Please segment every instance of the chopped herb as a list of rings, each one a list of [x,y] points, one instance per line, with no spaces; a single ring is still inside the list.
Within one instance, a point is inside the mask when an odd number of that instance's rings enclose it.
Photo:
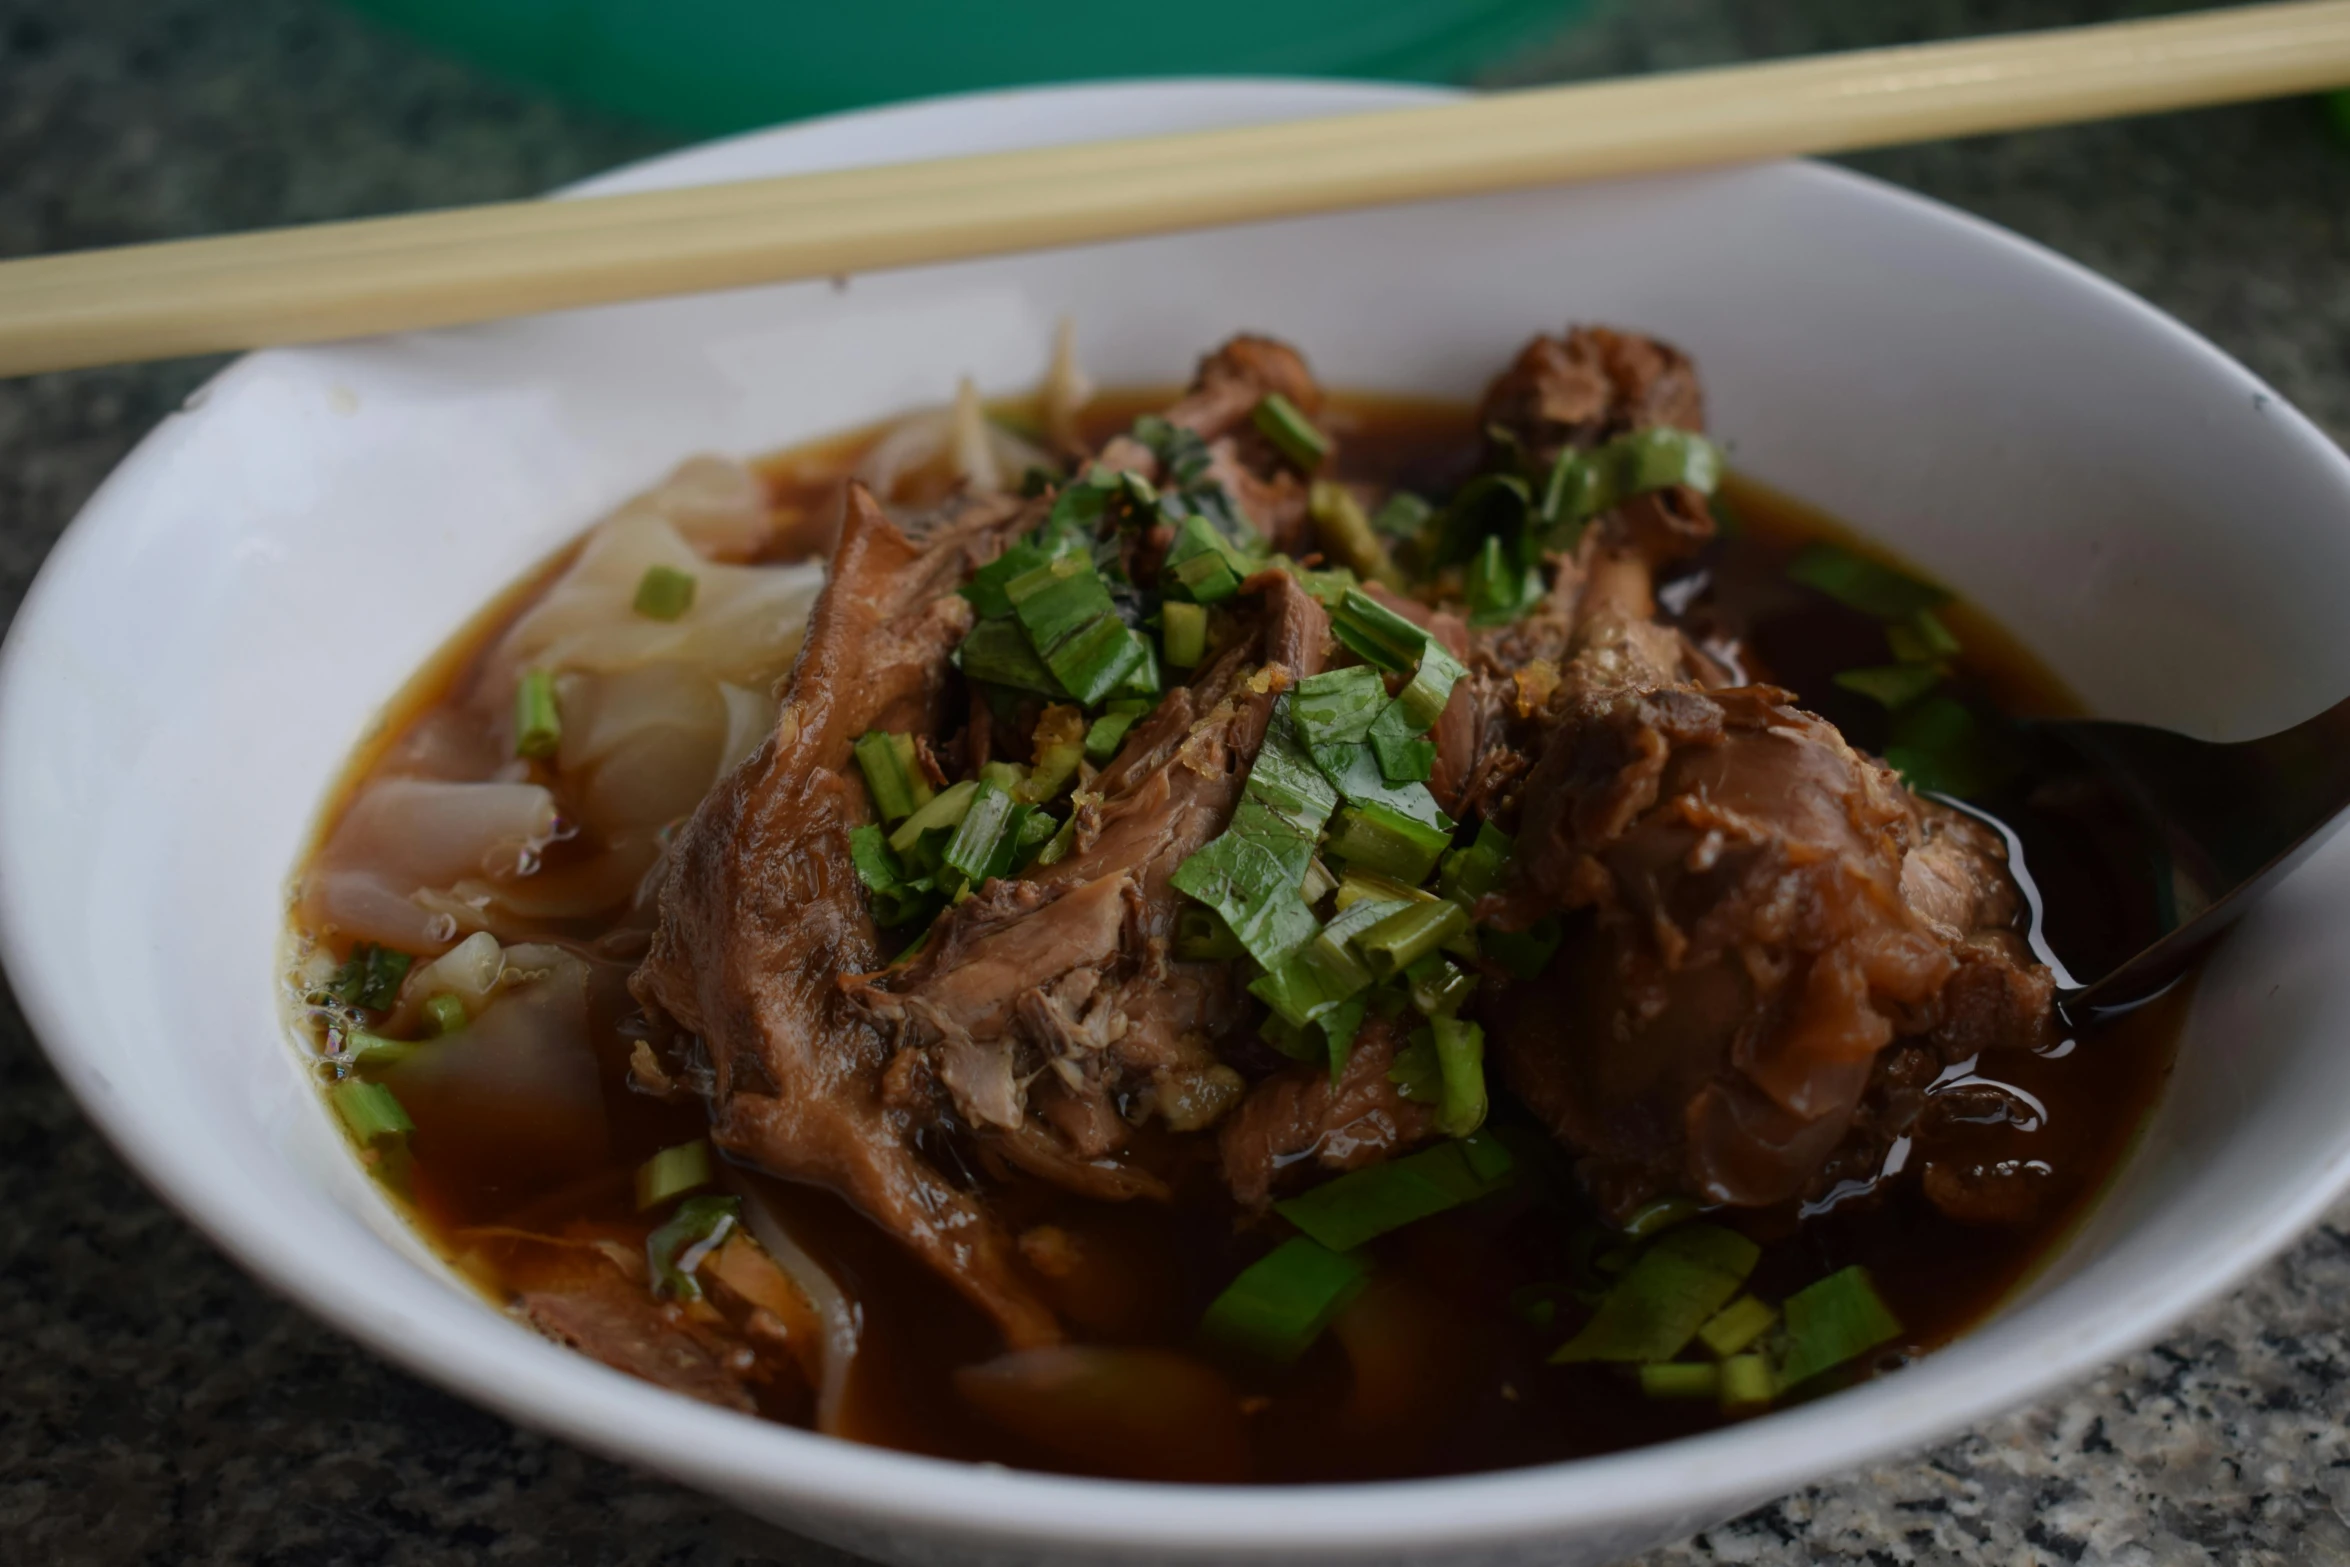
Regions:
[[[1619,494],[1629,496],[1682,485],[1710,494],[1718,485],[1724,465],[1719,448],[1700,433],[1669,426],[1654,426],[1630,432],[1610,443],[1611,459],[1616,463]]]
[[[633,599],[633,609],[637,614],[656,621],[673,622],[679,619],[690,609],[695,597],[697,580],[692,574],[658,563],[647,568],[640,581]]]
[[[929,877],[908,877],[896,853],[892,850],[882,828],[869,824],[853,829],[850,835],[851,859],[860,881],[869,893],[868,903],[877,926],[890,930],[928,917],[936,911],[935,884]]]
[[[1710,1224],[1694,1223],[1672,1229],[1647,1246],[1603,1300],[1589,1323],[1550,1358],[1556,1363],[1599,1361],[1634,1363],[1667,1361],[1678,1355],[1700,1328],[1736,1294],[1761,1254],[1758,1247],[1739,1233]]]
[[[1175,668],[1188,669],[1198,665],[1204,658],[1207,644],[1208,612],[1202,604],[1168,600],[1161,605],[1164,651],[1167,664]]]
[[[1176,958],[1183,961],[1225,961],[1245,956],[1245,949],[1220,917],[1206,908],[1187,906],[1179,911],[1174,948]]]
[[[1976,798],[1996,788],[2014,764],[2011,755],[1969,707],[1948,696],[1933,696],[1913,704],[1897,713],[1883,756],[1915,791]]]
[[[1378,581],[1400,592],[1407,585],[1403,575],[1392,562],[1385,543],[1349,489],[1334,482],[1317,480],[1310,487],[1308,511],[1315,526],[1316,538],[1327,557],[1342,562],[1362,579]]]
[[[1795,1293],[1784,1302],[1785,1348],[1778,1372],[1778,1387],[1782,1390],[1795,1387],[1901,1336],[1901,1325],[1877,1294],[1867,1268],[1856,1265],[1845,1268]]]
[[[1499,539],[1514,557],[1527,532],[1527,521],[1534,502],[1526,482],[1513,475],[1486,473],[1464,484],[1444,510],[1439,523],[1435,565],[1474,562],[1487,539]]]
[[[1004,687],[1034,692],[1061,700],[1066,694],[1057,678],[1038,655],[1017,621],[1008,616],[978,620],[956,651],[960,666],[968,678]]]
[[[1316,746],[1312,753],[1317,766],[1348,802],[1381,804],[1417,822],[1439,827],[1449,836],[1455,825],[1441,810],[1425,784],[1416,781],[1388,783],[1372,745],[1365,743]]]
[[[634,1188],[636,1209],[642,1212],[711,1183],[713,1172],[710,1144],[702,1138],[690,1142],[662,1149],[641,1164],[635,1173]]]
[[[1450,852],[1443,857],[1439,888],[1442,895],[1472,909],[1477,900],[1501,887],[1510,876],[1514,854],[1514,842],[1489,821],[1482,821],[1473,844]]]
[[[470,1021],[464,1002],[456,994],[436,993],[425,1000],[423,1008],[427,1020],[435,1036],[443,1036],[461,1031]]]
[[[992,779],[979,783],[941,858],[945,866],[961,875],[972,888],[1006,873],[1018,844],[1018,832],[1032,808],[1021,804],[1010,790]]]
[[[1483,1034],[1479,1025],[1440,1013],[1429,1020],[1440,1078],[1440,1094],[1435,1122],[1439,1129],[1456,1138],[1468,1136],[1482,1125],[1488,1112],[1488,1097],[1483,1068]]]
[[[1369,733],[1368,742],[1383,777],[1394,783],[1422,782],[1432,776],[1436,747],[1424,735],[1424,729],[1414,729],[1399,697],[1383,710]]]
[[[910,736],[889,734],[876,730],[867,732],[854,744],[853,753],[862,772],[878,818],[886,825],[898,823],[932,798],[934,792],[917,761],[915,747]]]
[[[1897,711],[1921,699],[1941,681],[1940,671],[1930,663],[1901,663],[1890,665],[1842,671],[1833,677],[1834,685],[1867,697],[1888,709]]]
[[[421,1046],[416,1042],[395,1039],[368,1031],[355,1029],[342,1034],[342,1051],[353,1067],[362,1070],[380,1070],[394,1066],[413,1055]]]
[[[1389,538],[1408,541],[1419,537],[1434,514],[1434,510],[1425,499],[1408,491],[1396,491],[1390,495],[1370,518],[1370,525],[1376,532]]]
[[[1637,1368],[1639,1384],[1644,1395],[1659,1399],[1713,1399],[1717,1397],[1719,1386],[1719,1370],[1715,1365],[1706,1363],[1668,1362],[1644,1364]]]
[[[1083,749],[1086,758],[1097,763],[1106,763],[1115,757],[1128,732],[1143,714],[1138,711],[1110,711],[1094,721],[1085,734]]]
[[[1695,1218],[1701,1210],[1695,1202],[1685,1197],[1669,1196],[1655,1199],[1635,1211],[1622,1225],[1622,1234],[1635,1241],[1651,1238],[1677,1225]]]
[[[1311,939],[1250,983],[1248,989],[1290,1024],[1301,1028],[1318,1020],[1373,983],[1372,974],[1352,948],[1351,941],[1400,905],[1363,902],[1341,912]]]
[[[1317,834],[1336,803],[1336,793],[1315,767],[1296,734],[1286,694],[1280,698],[1230,824],[1224,832],[1187,858],[1171,878],[1175,886],[1220,915],[1256,961],[1270,970],[1314,936],[1319,925],[1299,891],[1313,858]]]
[[[1541,603],[1547,591],[1537,562],[1528,560],[1521,546],[1496,535],[1487,535],[1470,561],[1463,590],[1471,625],[1488,626],[1512,623]]]
[[[647,1258],[656,1295],[683,1301],[701,1300],[704,1291],[695,1275],[702,1262],[721,1245],[738,1224],[739,1198],[710,1195],[686,1198],[670,1218],[647,1238]]]
[[[1363,741],[1389,699],[1384,682],[1374,668],[1358,665],[1310,676],[1299,683],[1292,696],[1292,711],[1301,736],[1311,748],[1330,745]]]
[[[552,672],[541,667],[523,671],[517,686],[515,710],[515,754],[526,759],[546,760],[555,757],[560,746],[561,726]]]
[[[1725,1413],[1748,1413],[1767,1407],[1774,1395],[1774,1379],[1767,1357],[1761,1353],[1735,1354],[1720,1364],[1720,1406]]]
[[[1473,1202],[1506,1188],[1515,1180],[1515,1164],[1507,1149],[1487,1132],[1440,1144],[1419,1152],[1337,1176],[1277,1206],[1277,1211],[1314,1241],[1336,1252],[1346,1252],[1413,1222]]]
[[[1327,851],[1348,864],[1415,886],[1427,878],[1452,840],[1450,826],[1424,823],[1379,802],[1351,803],[1339,811],[1326,843]]]
[[[888,847],[903,858],[911,854],[925,832],[958,827],[979,786],[975,780],[965,780],[950,786],[919,807],[891,831],[887,839]]]
[[[1515,979],[1535,979],[1545,972],[1563,940],[1563,922],[1555,913],[1540,917],[1523,931],[1512,932],[1488,926],[1480,928],[1480,946],[1482,953],[1497,962]]]
[[[1252,412],[1252,422],[1294,466],[1310,474],[1319,467],[1332,448],[1328,437],[1316,427],[1282,394],[1275,392],[1264,395]]]
[[[379,1012],[389,1010],[396,1002],[400,988],[415,959],[406,953],[369,943],[358,944],[330,982],[327,990],[336,998],[351,1006]]]
[[[332,1106],[354,1140],[369,1148],[404,1136],[413,1131],[415,1126],[390,1088],[357,1078],[346,1078],[334,1084],[328,1096]]]
[[[1424,630],[1359,589],[1347,591],[1332,614],[1331,630],[1341,643],[1375,666],[1394,673],[1414,673],[1429,638]]]
[[[1467,914],[1456,904],[1440,899],[1417,903],[1389,915],[1356,940],[1356,945],[1378,978],[1389,978],[1469,929]]]
[[[1478,979],[1440,954],[1432,953],[1412,964],[1404,973],[1412,1004],[1425,1018],[1455,1016],[1476,988]]]
[[[1806,546],[1786,570],[1790,578],[1823,593],[1850,608],[1895,622],[1940,605],[1951,597],[1946,590],[1910,576],[1839,545],[1819,541]]]
[[[1293,1363],[1362,1289],[1368,1275],[1368,1264],[1354,1255],[1329,1249],[1306,1237],[1290,1239],[1246,1270],[1211,1303],[1201,1325],[1202,1336],[1216,1346],[1276,1364]]]
[[[1885,629],[1889,650],[1903,663],[1936,664],[1956,657],[1961,651],[1961,644],[1931,609],[1921,609],[1904,621],[1890,624]]]
[[[1443,1091],[1441,1067],[1436,1058],[1432,1031],[1424,1028],[1414,1031],[1408,1043],[1396,1052],[1387,1076],[1405,1100],[1432,1106],[1441,1102]]]
[[[1779,1320],[1779,1312],[1753,1295],[1742,1295],[1700,1327],[1696,1338],[1713,1354],[1724,1359],[1737,1355],[1753,1344]]]

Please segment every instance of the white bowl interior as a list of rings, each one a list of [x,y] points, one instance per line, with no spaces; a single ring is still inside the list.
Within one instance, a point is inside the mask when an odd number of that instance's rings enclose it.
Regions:
[[[123,466],[61,544],[11,632],[0,684],[0,931],[14,984],[69,1084],[146,1176],[249,1267],[390,1355],[524,1420],[715,1489],[814,1531],[898,1559],[1203,1555],[1596,1560],[1713,1519],[1820,1472],[1923,1441],[2136,1345],[2289,1237],[2342,1183],[2350,1147],[2350,1055],[2332,1044],[2350,982],[2335,954],[2350,916],[2350,840],[2313,862],[2236,934],[2202,980],[2175,1081],[2122,1181],[2026,1296],[1964,1342],[1859,1392],[1697,1440],[1552,1470],[1411,1485],[1219,1495],[1003,1474],[851,1447],[709,1411],[601,1369],[507,1323],[443,1273],[359,1174],[289,1050],[275,985],[286,879],[326,788],[386,697],[496,589],[688,452],[756,453],[943,397],[960,373],[1002,392],[1034,382],[1056,318],[1073,314],[1087,368],[1106,383],[1178,380],[1200,350],[1243,325],[1291,337],[1333,385],[1472,395],[1530,333],[1574,317],[1657,331],[1695,354],[1737,463],[1892,544],[1998,614],[2101,712],[2238,738],[2307,716],[2349,683],[2350,463],[2247,373],[2142,304],[2026,244],[1931,205],[1818,166],[1775,167],[1435,204],[253,356],[225,373]],[[979,96],[721,143],[602,182],[615,188],[1375,106],[1413,96],[1393,89],[1181,83]]]

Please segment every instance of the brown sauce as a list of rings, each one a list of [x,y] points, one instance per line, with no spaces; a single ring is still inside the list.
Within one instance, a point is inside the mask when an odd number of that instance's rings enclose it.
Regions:
[[[1526,1322],[1512,1296],[1585,1269],[1595,1231],[1561,1168],[1500,1198],[1424,1220],[1374,1242],[1378,1281],[1295,1367],[1276,1373],[1229,1366],[1250,1412],[1246,1456],[1232,1478],[1293,1483],[1445,1474],[1533,1464],[1663,1440],[1721,1423],[1711,1404],[1648,1399],[1617,1369],[1546,1365],[1563,1332]],[[2126,1154],[2166,1079],[2182,1005],[2176,993],[2089,1038],[1980,1067],[2040,1112],[2036,1125],[1985,1129],[2000,1154],[2046,1162],[2060,1197],[2018,1228],[1966,1227],[1943,1215],[1909,1178],[1851,1182],[1805,1212],[1744,1215],[1737,1222],[1766,1248],[1750,1287],[1775,1300],[1848,1263],[1866,1263],[1905,1335],[1843,1381],[1932,1350],[1993,1310],[2074,1227]],[[518,1235],[590,1236],[640,1249],[658,1216],[635,1212],[631,1174],[650,1155],[707,1130],[699,1105],[662,1103],[629,1087],[634,1008],[624,986],[643,934],[622,920],[552,920],[542,934],[595,955],[584,1047],[595,1053],[608,1145],[600,1165],[551,1182],[517,1156],[529,1129],[482,1121],[466,1139],[420,1137],[389,1181],[431,1243],[501,1307],[512,1301],[544,1247]],[[1086,1466],[986,1423],[956,1392],[951,1373],[997,1353],[994,1335],[969,1305],[829,1193],[759,1181],[863,1315],[862,1347],[838,1429],[860,1440],[951,1457],[1086,1473]],[[1019,1233],[1047,1226],[1073,1239],[1092,1264],[1051,1286],[1052,1304],[1088,1340],[1190,1350],[1203,1308],[1271,1239],[1245,1225],[1205,1170],[1168,1206],[1093,1203],[1032,1182],[998,1179],[993,1195]],[[1722,495],[1734,528],[1662,600],[1742,631],[1750,677],[1783,683],[1867,750],[1883,745],[1883,714],[1829,680],[1839,670],[1882,661],[1876,626],[1786,583],[1783,567],[1801,545],[1823,537],[1859,545],[1834,522],[1759,485],[1733,477]],[[1445,494],[1474,466],[1469,413],[1454,403],[1342,397],[1332,417],[1351,476]],[[569,549],[491,606],[397,700],[321,820],[328,830],[399,739],[463,692],[491,646],[573,557]],[[772,559],[820,549],[840,481],[877,434],[868,430],[799,448],[761,463],[777,523]],[[2079,703],[2011,637],[1969,605],[1945,615],[1966,647],[1955,674],[1961,688],[2014,715],[2078,713]],[[2039,875],[2050,909],[2095,908],[2107,897],[2091,865],[2071,862]],[[1097,399],[1084,419],[1088,439],[1105,438],[1166,398],[1131,392]],[[549,847],[544,870],[556,874],[606,848],[583,836]],[[806,1390],[786,1387],[760,1403],[773,1418],[808,1422]]]

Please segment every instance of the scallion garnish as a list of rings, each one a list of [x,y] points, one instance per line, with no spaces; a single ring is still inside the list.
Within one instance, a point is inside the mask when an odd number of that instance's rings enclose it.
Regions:
[[[1714,1364],[1700,1362],[1667,1362],[1640,1365],[1637,1369],[1640,1387],[1645,1396],[1660,1399],[1715,1399],[1719,1390],[1719,1370]]]
[[[1480,1025],[1441,1013],[1428,1020],[1440,1077],[1440,1095],[1434,1120],[1438,1128],[1454,1138],[1465,1137],[1482,1126],[1488,1112],[1488,1098],[1483,1069],[1483,1035]]]
[[[1166,663],[1174,668],[1188,669],[1197,666],[1205,656],[1208,624],[1208,611],[1202,604],[1168,600],[1162,603],[1162,635]]]
[[[1319,479],[1310,486],[1308,508],[1318,542],[1327,557],[1342,562],[1362,579],[1374,580],[1400,592],[1407,584],[1393,563],[1386,546],[1350,490],[1340,484]]]
[[[1353,1255],[1329,1249],[1306,1237],[1288,1240],[1247,1269],[1210,1304],[1201,1325],[1202,1337],[1218,1347],[1276,1364],[1286,1365],[1297,1360],[1337,1315],[1361,1291],[1369,1272],[1367,1263]]]
[[[1083,747],[1084,757],[1099,764],[1107,762],[1115,757],[1127,733],[1147,709],[1141,703],[1113,704],[1112,709],[1093,722],[1086,732]]]
[[[1778,1373],[1778,1388],[1793,1388],[1901,1336],[1902,1327],[1877,1293],[1866,1268],[1855,1264],[1830,1275],[1788,1297],[1784,1304],[1785,1346]]]
[[[647,1258],[656,1294],[675,1300],[692,1301],[702,1299],[703,1291],[695,1275],[700,1265],[726,1238],[738,1223],[739,1199],[729,1196],[708,1195],[686,1198],[670,1218],[647,1238]]]
[[[1921,699],[1940,682],[1941,672],[1931,663],[1900,663],[1843,671],[1833,677],[1833,684],[1873,700],[1889,710],[1900,710]]]
[[[1061,684],[1039,656],[1017,621],[1008,616],[977,621],[958,648],[956,657],[965,675],[970,679],[1018,690],[1032,691],[1053,698],[1065,697]]]
[[[917,761],[912,737],[875,731],[866,732],[855,744],[852,751],[863,775],[878,818],[886,825],[895,825],[933,797],[934,792]]]
[[[1479,940],[1481,953],[1497,962],[1516,979],[1535,979],[1545,972],[1563,940],[1564,922],[1555,913],[1541,917],[1522,931],[1508,931],[1481,926]]]
[[[1391,784],[1382,771],[1375,750],[1368,742],[1314,747],[1313,756],[1318,768],[1348,802],[1381,804],[1415,821],[1440,829],[1449,837],[1456,824],[1442,812],[1428,788],[1417,780]]]
[[[365,1070],[378,1070],[396,1065],[414,1054],[420,1047],[417,1042],[394,1039],[368,1031],[353,1029],[342,1035],[342,1051],[353,1067]]]
[[[1374,977],[1351,946],[1352,940],[1402,904],[1364,902],[1340,913],[1307,942],[1250,983],[1249,990],[1291,1024],[1301,1028],[1316,1021],[1371,984]]]
[[[1925,582],[1834,543],[1816,542],[1805,547],[1789,565],[1786,573],[1791,579],[1815,589],[1850,608],[1889,621],[1899,621],[1947,602],[1950,596],[1942,587]]]
[[[1173,953],[1178,960],[1200,962],[1233,960],[1245,955],[1245,949],[1220,917],[1208,909],[1187,905],[1179,912]]]
[[[1355,940],[1355,945],[1378,978],[1390,978],[1469,929],[1468,917],[1458,904],[1438,899],[1413,904],[1390,914]]]
[[[355,1077],[341,1080],[328,1091],[330,1103],[354,1140],[368,1148],[405,1136],[414,1131],[414,1124],[390,1088]]]
[[[656,621],[673,622],[679,619],[690,609],[696,593],[697,579],[691,574],[669,566],[656,564],[647,568],[638,585],[632,607],[637,614]]]
[[[1490,626],[1514,622],[1542,601],[1546,590],[1537,561],[1526,559],[1521,546],[1507,542],[1499,535],[1487,535],[1468,562],[1463,592],[1472,626]]]
[[[1334,1251],[1346,1252],[1403,1226],[1499,1192],[1514,1180],[1514,1161],[1499,1140],[1484,1132],[1344,1174],[1277,1205],[1277,1211],[1313,1240]]]
[[[950,786],[919,807],[891,831],[887,840],[889,848],[902,857],[908,856],[926,831],[958,828],[979,786],[975,780],[965,780]]]
[[[1440,954],[1431,953],[1411,965],[1404,973],[1413,1006],[1426,1018],[1456,1015],[1476,988],[1478,980]]]
[[[1629,496],[1682,485],[1710,494],[1718,485],[1724,468],[1720,449],[1700,433],[1669,426],[1654,426],[1630,432],[1610,443],[1610,459],[1616,464],[1619,494]]]
[[[635,1172],[634,1187],[636,1209],[642,1212],[709,1184],[713,1177],[711,1150],[706,1138],[662,1149],[641,1164]]]
[[[1752,1295],[1742,1295],[1703,1324],[1696,1337],[1717,1358],[1727,1359],[1750,1347],[1780,1319],[1777,1310]]]
[[[1282,394],[1273,392],[1265,395],[1252,411],[1252,422],[1293,465],[1309,474],[1316,470],[1329,453],[1331,444],[1327,436],[1316,427]]]
[[[1004,874],[998,862],[1007,865],[1017,842],[1016,835],[1030,808],[1021,804],[1008,788],[993,780],[979,782],[941,858],[945,866],[961,875],[968,884],[976,888],[992,876]]]
[[[330,994],[349,1005],[373,1011],[387,1011],[395,1004],[402,983],[414,960],[408,953],[364,942],[353,949],[350,958],[339,967],[327,988]]]
[[[1773,1375],[1767,1357],[1760,1353],[1731,1355],[1720,1363],[1719,1403],[1725,1413],[1752,1413],[1768,1406],[1775,1392]]]
[[[424,1014],[434,1034],[443,1036],[461,1031],[468,1025],[469,1017],[462,998],[444,991],[428,997],[423,1005]]]
[[[1441,895],[1472,909],[1477,900],[1501,887],[1508,880],[1514,855],[1514,842],[1489,821],[1482,821],[1473,844],[1444,854],[1439,884]]]
[[[868,824],[852,830],[850,837],[851,862],[869,895],[868,903],[877,927],[892,929],[927,918],[936,910],[935,881],[928,876],[910,877],[879,826]]]
[[[1550,1358],[1555,1363],[1598,1361],[1634,1363],[1671,1361],[1695,1336],[1699,1328],[1734,1297],[1760,1256],[1760,1248],[1742,1235],[1718,1226],[1695,1222],[1669,1231],[1644,1248],[1630,1269],[1601,1302],[1590,1322]]]
[[[1414,673],[1428,639],[1426,631],[1358,589],[1348,591],[1331,614],[1331,631],[1343,644],[1375,666],[1396,673]]]
[[[550,760],[557,754],[561,739],[561,726],[552,671],[540,667],[523,671],[517,686],[515,710],[515,754],[526,759]]]
[[[1886,625],[1885,632],[1889,649],[1903,663],[1936,664],[1956,657],[1961,651],[1961,644],[1931,609],[1921,609],[1902,621]]]
[[[1697,1203],[1686,1197],[1676,1195],[1656,1198],[1641,1206],[1622,1222],[1621,1232],[1626,1238],[1637,1241],[1651,1238],[1677,1225],[1697,1217],[1701,1211]]]
[[[1390,698],[1376,669],[1358,665],[1310,676],[1299,683],[1292,695],[1292,712],[1301,736],[1309,747],[1317,748],[1362,741]]]
[[[1227,830],[1187,858],[1171,878],[1173,885],[1220,915],[1257,962],[1270,970],[1315,935],[1318,923],[1299,892],[1321,828],[1336,803],[1336,791],[1324,779],[1296,734],[1287,693],[1279,699]]]
[[[1449,829],[1416,820],[1382,803],[1351,803],[1339,811],[1325,844],[1326,850],[1348,864],[1415,886],[1426,879],[1451,841]]]
[[[1391,539],[1410,541],[1420,537],[1435,511],[1425,499],[1409,491],[1397,491],[1390,494],[1370,519],[1370,525],[1377,533]]]

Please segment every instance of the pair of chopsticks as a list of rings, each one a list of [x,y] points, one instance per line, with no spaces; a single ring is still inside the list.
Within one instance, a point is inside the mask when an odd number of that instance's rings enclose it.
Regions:
[[[1436,106],[559,202],[523,202],[0,262],[0,375],[448,325],[631,299],[831,275],[1362,206],[2032,127],[2350,85],[2350,0],[2303,0],[2140,21],[1505,93]]]

